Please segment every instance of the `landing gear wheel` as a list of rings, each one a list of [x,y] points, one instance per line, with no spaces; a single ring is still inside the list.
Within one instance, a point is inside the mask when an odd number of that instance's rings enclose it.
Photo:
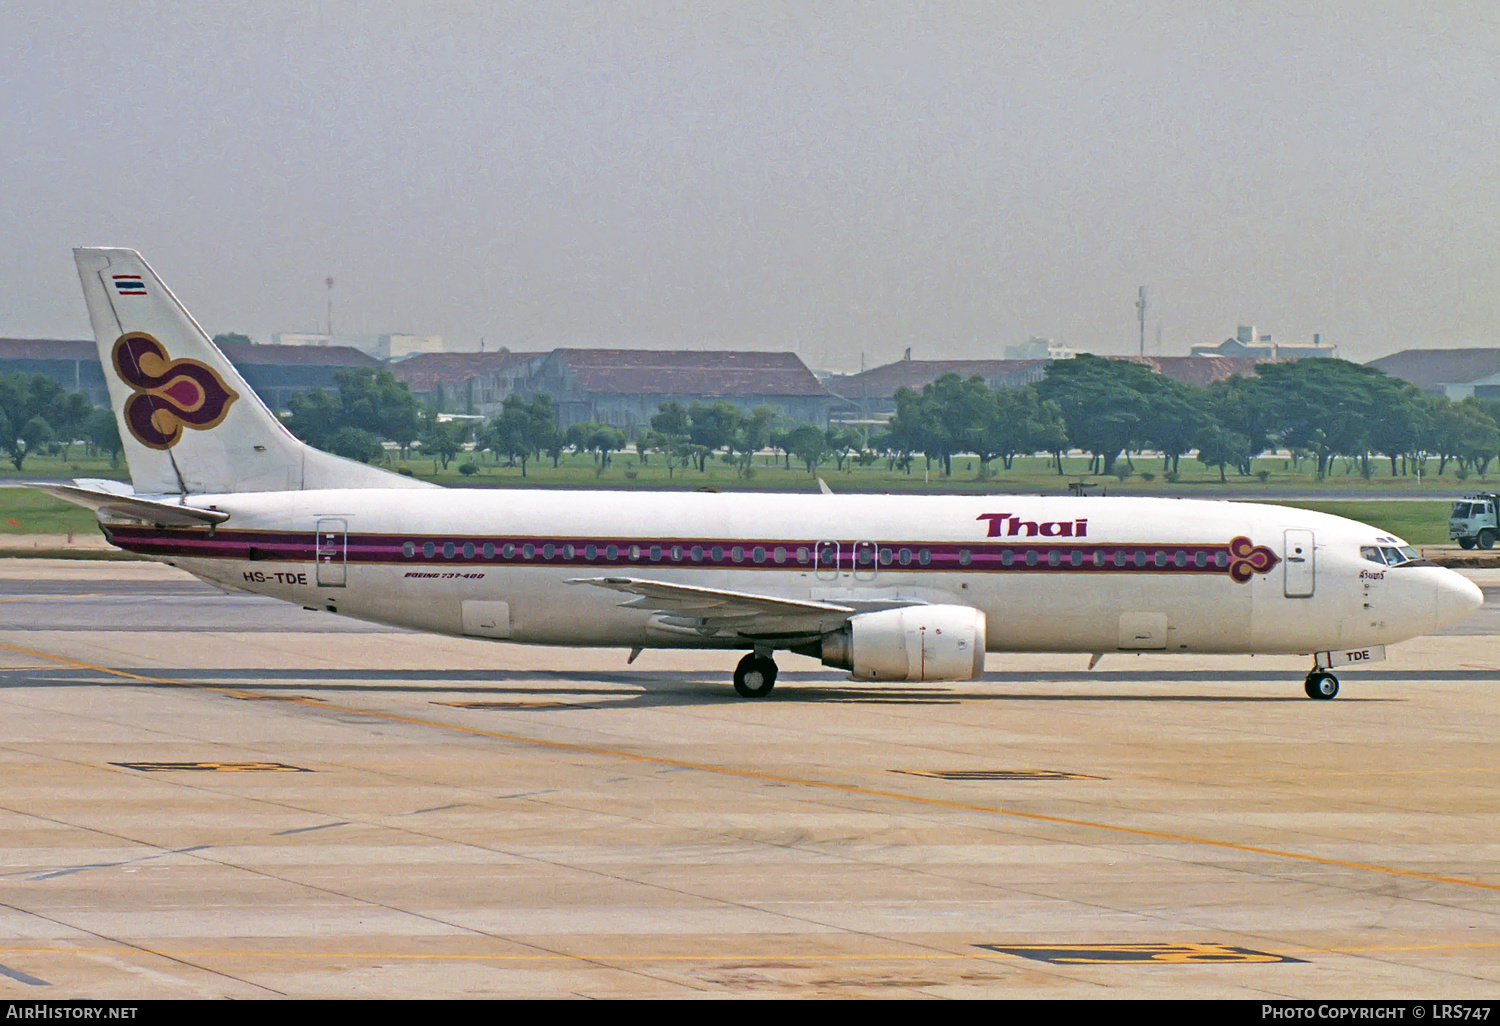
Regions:
[[[1462,537],[1458,539],[1458,543],[1463,550],[1470,550],[1476,547],[1476,539],[1471,537]]]
[[[774,686],[777,670],[775,662],[771,658],[749,653],[741,660],[734,673],[734,689],[744,698],[761,698],[769,694]]]
[[[1496,539],[1496,532],[1487,528],[1480,531],[1477,537],[1477,543],[1480,549],[1490,550],[1494,547]]]
[[[1307,695],[1311,698],[1319,700],[1328,700],[1334,698],[1339,692],[1339,682],[1335,676],[1325,671],[1315,671],[1306,678],[1305,688]]]

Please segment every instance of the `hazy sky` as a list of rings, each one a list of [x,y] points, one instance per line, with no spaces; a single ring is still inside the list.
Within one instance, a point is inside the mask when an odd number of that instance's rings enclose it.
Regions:
[[[1500,7],[1484,2],[1062,2],[781,4],[570,3],[394,4],[0,2],[0,270],[7,284],[0,336],[88,337],[70,247],[98,243],[138,248],[210,331],[316,330],[324,323],[325,275],[335,277],[335,329],[440,333],[456,348],[574,344],[795,349],[814,365],[849,368],[899,357],[983,357],[1038,334],[1101,353],[1136,350],[1135,288],[1149,285],[1148,350],[1179,354],[1250,322],[1286,341],[1322,336],[1364,361],[1407,346],[1500,345]]]

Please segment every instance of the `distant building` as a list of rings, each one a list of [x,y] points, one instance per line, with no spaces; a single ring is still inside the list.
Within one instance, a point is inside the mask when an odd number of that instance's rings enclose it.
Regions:
[[[108,392],[102,370],[97,345],[91,341],[32,339],[0,339],[0,374],[41,375],[57,382],[67,390],[84,393],[95,406],[108,406]]]
[[[854,375],[828,381],[829,387],[849,404],[836,415],[840,420],[882,423],[895,413],[895,393],[904,386],[917,391],[947,374],[957,374],[965,380],[978,374],[990,388],[1018,387],[1042,381],[1052,361],[1047,359],[958,361],[901,360]],[[1132,357],[1106,357],[1140,363],[1167,377],[1202,387],[1235,374],[1245,376],[1254,375],[1256,365],[1265,360],[1227,357],[1208,360],[1191,357]]]
[[[285,409],[288,396],[317,387],[334,390],[338,372],[363,367],[380,367],[380,362],[354,349],[340,346],[312,347],[238,344],[223,344],[222,351],[264,402],[274,410]],[[56,381],[69,391],[82,391],[95,405],[106,406],[110,403],[97,347],[94,341],[0,339],[0,373],[40,374]]]
[[[1193,357],[1224,357],[1257,359],[1296,360],[1306,358],[1330,358],[1336,355],[1336,345],[1323,345],[1320,336],[1315,334],[1311,343],[1284,343],[1274,341],[1269,333],[1262,333],[1253,325],[1239,325],[1235,336],[1213,345],[1195,345],[1189,348]]]
[[[400,360],[418,353],[433,353],[446,351],[442,336],[398,333],[332,335],[316,333],[278,332],[271,335],[272,345],[323,347],[345,346],[356,349],[375,359],[385,361]]]
[[[1017,346],[1006,347],[1003,354],[1007,360],[1060,360],[1073,358],[1079,355],[1077,351],[1050,338],[1032,337],[1027,342]]]
[[[1465,348],[1461,349],[1409,349],[1372,361],[1366,365],[1413,384],[1428,394],[1441,394],[1458,401],[1472,394],[1482,398],[1494,398],[1494,394],[1487,394],[1495,385],[1494,378],[1500,374],[1500,348]]]
[[[1210,360],[1189,356],[1185,357],[1149,356],[1127,356],[1123,357],[1107,357],[1146,365],[1156,372],[1168,378],[1188,384],[1202,387],[1233,376],[1249,377],[1254,375],[1259,364],[1280,361],[1265,356],[1245,357],[1220,357]]]
[[[556,407],[559,427],[593,419],[622,429],[631,435],[648,424],[663,403],[674,400],[686,407],[695,402],[727,401],[746,411],[762,405],[772,406],[793,420],[827,426],[830,409],[838,400],[820,383],[796,354],[787,352],[610,350],[602,349],[558,349],[547,354],[523,389],[526,394],[545,392],[551,396]]]
[[[332,392],[337,390],[337,374],[363,368],[379,369],[382,365],[379,361],[351,347],[336,345],[315,348],[271,345],[249,345],[241,343],[220,345],[222,351],[266,405],[275,412],[285,410],[290,396],[317,388]]]
[[[406,382],[420,402],[435,404],[441,412],[492,417],[500,412],[505,400],[533,376],[547,355],[542,353],[512,353],[503,351],[486,353],[425,353],[414,355],[391,366],[396,379]]]

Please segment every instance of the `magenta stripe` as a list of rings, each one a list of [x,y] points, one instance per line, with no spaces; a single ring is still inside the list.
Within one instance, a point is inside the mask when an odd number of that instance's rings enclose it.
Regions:
[[[411,566],[457,566],[686,567],[714,569],[768,569],[872,572],[875,568],[869,558],[878,547],[881,572],[1024,572],[1224,574],[1232,563],[1229,544],[1116,545],[1078,541],[880,542],[838,542],[838,564],[833,564],[829,545],[810,541],[697,539],[593,539],[538,536],[427,536],[349,535],[343,550],[347,563]],[[108,538],[122,549],[149,555],[253,561],[313,563],[318,548],[312,533],[106,527]],[[857,548],[863,560],[858,566],[853,561]]]

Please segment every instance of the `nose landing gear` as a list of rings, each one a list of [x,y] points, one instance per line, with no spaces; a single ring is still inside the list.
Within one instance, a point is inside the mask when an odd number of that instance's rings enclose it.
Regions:
[[[1334,675],[1325,670],[1314,669],[1308,676],[1305,683],[1305,691],[1309,698],[1320,700],[1328,700],[1334,698],[1339,692],[1339,682]]]
[[[746,655],[736,667],[733,680],[735,689],[743,698],[764,698],[773,689],[777,673],[777,667],[772,658],[753,652]]]

